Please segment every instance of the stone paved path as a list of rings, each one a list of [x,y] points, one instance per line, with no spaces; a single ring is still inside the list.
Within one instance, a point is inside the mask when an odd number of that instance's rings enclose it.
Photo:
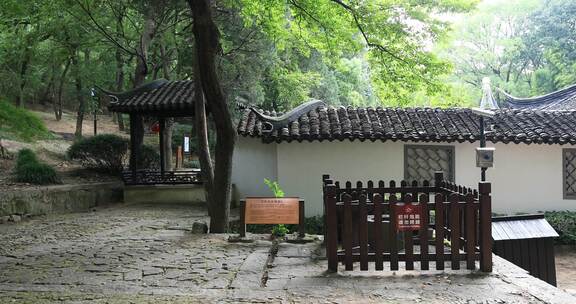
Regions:
[[[405,273],[342,271],[338,274],[325,274],[326,262],[318,242],[305,245],[281,244],[272,264],[266,266],[272,242],[261,240],[250,243],[228,243],[226,235],[195,235],[189,232],[193,222],[207,220],[205,212],[199,207],[163,205],[129,205],[101,209],[96,212],[49,216],[16,224],[0,225],[0,303],[301,303],[576,303],[576,299],[529,276],[508,263],[497,259],[495,273],[490,275],[464,272],[417,275]],[[266,287],[261,286],[263,274],[267,273]]]

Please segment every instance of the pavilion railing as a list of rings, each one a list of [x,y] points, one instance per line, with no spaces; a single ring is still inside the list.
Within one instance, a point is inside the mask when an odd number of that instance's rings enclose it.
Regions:
[[[358,181],[355,187],[348,181],[343,188],[327,175],[323,175],[323,191],[325,214],[325,240],[329,271],[338,271],[338,263],[342,263],[346,270],[354,270],[354,263],[360,262],[360,270],[368,270],[368,263],[374,263],[375,270],[384,270],[385,261],[392,271],[398,270],[400,262],[404,262],[405,270],[414,270],[414,262],[420,262],[420,270],[429,270],[430,262],[434,262],[436,270],[443,270],[447,261],[452,269],[460,269],[460,263],[465,261],[466,269],[475,269],[477,260],[480,264],[480,269],[485,272],[492,272],[491,208],[490,183],[486,182],[479,183],[479,191],[444,181],[442,173],[436,173],[433,186],[429,181],[408,183],[403,181],[398,186],[393,180],[386,185],[384,181],[379,181],[376,186],[372,180],[364,184]],[[420,209],[416,230],[398,228],[404,215],[399,212],[406,205]]]
[[[160,185],[165,184],[169,185],[184,184],[202,184],[200,176],[200,170],[187,170],[163,171],[156,169],[142,169],[135,172],[128,170],[123,172],[122,176],[123,180],[126,185]]]

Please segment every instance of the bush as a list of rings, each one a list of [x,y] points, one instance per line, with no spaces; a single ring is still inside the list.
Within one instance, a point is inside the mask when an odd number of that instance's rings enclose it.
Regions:
[[[31,141],[39,139],[49,139],[54,137],[48,130],[40,118],[33,113],[22,108],[17,107],[6,101],[0,100],[0,136],[5,138],[30,142]]]
[[[140,153],[137,162],[137,167],[140,169],[151,169],[160,167],[160,154],[156,149],[152,147],[147,145],[142,145]]]
[[[71,159],[80,161],[84,167],[101,172],[117,175],[121,173],[123,169],[123,164],[127,154],[128,148],[128,140],[119,136],[111,134],[103,134],[87,138],[83,138],[76,142],[69,148],[67,153],[69,158]]]
[[[554,211],[552,212],[546,212],[545,217],[546,219],[556,231],[560,236],[554,241],[558,244],[567,245],[576,245],[576,212],[564,211]]]
[[[19,151],[17,158],[17,161],[14,173],[16,182],[21,182],[41,185],[50,184],[56,184],[61,182],[54,168],[47,164],[39,162],[34,152],[29,149],[24,149]]]
[[[23,149],[18,152],[16,166],[17,169],[25,165],[32,163],[39,163],[39,162],[35,154],[32,150],[28,149]]]

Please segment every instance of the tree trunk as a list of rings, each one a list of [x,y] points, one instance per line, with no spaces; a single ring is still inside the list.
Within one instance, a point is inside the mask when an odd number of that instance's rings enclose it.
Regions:
[[[76,92],[78,104],[78,109],[77,114],[75,136],[77,138],[82,138],[82,131],[83,123],[85,108],[85,101],[82,84],[80,63],[77,50],[75,50],[72,59],[72,63],[74,71],[75,83]]]
[[[20,107],[24,107],[25,101],[24,103],[25,95],[24,97],[26,82],[27,84],[26,78],[29,65],[31,58],[31,47],[27,45],[26,44],[20,71],[19,88],[18,103]]]
[[[134,87],[137,87],[143,84],[149,71],[147,59],[148,59],[148,48],[155,34],[156,28],[156,23],[154,19],[157,9],[155,5],[152,5],[146,9],[144,24],[144,29],[140,38],[140,43],[137,52],[137,62],[134,75]],[[136,137],[132,138],[139,147],[143,143],[144,129],[143,117],[140,115],[136,115],[133,119],[137,125],[134,133]]]
[[[124,77],[123,64],[124,66],[122,59],[122,51],[119,47],[118,49],[117,47],[115,56],[116,60],[116,91],[118,92],[123,92]],[[122,113],[119,112],[114,114],[114,118],[115,116],[118,124],[118,127],[120,131],[124,131],[125,127],[123,118]]]
[[[211,14],[209,0],[187,0],[193,13],[195,44],[197,48],[196,63],[203,63],[198,65],[200,82],[208,106],[214,120],[217,139],[216,143],[214,179],[210,190],[209,203],[211,212],[210,233],[222,233],[227,232],[228,228],[231,194],[231,180],[232,160],[236,134],[232,121],[230,112],[226,103],[226,98],[220,84],[216,70],[216,56],[220,49],[219,33]],[[206,149],[201,153],[206,153]]]
[[[54,110],[55,116],[57,121],[60,121],[62,118],[62,97],[63,89],[67,73],[69,69],[71,63],[71,59],[67,59],[64,69],[60,78],[58,92],[57,104],[54,105]]]
[[[196,136],[198,143],[198,153],[201,170],[201,175],[204,186],[205,194],[207,202],[209,215],[212,216],[212,205],[211,193],[213,192],[214,172],[211,155],[209,149],[208,130],[206,114],[206,104],[200,78],[199,66],[196,55],[194,66],[194,74],[195,94],[195,115],[194,119]]]

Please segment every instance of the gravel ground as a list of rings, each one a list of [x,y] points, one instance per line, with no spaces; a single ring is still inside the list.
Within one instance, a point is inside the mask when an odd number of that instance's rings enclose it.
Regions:
[[[328,274],[321,243],[315,242],[301,245],[281,243],[273,259],[268,258],[274,243],[265,240],[266,236],[252,236],[256,241],[249,243],[231,243],[227,241],[228,235],[205,235],[191,233],[193,222],[207,222],[206,212],[201,206],[163,205],[120,205],[99,209],[95,212],[45,216],[16,224],[0,224],[0,303],[419,303],[576,303],[576,298],[533,278],[509,263],[495,257],[495,271],[491,275],[467,271],[427,272],[421,275],[417,272],[340,271],[336,274]]]

